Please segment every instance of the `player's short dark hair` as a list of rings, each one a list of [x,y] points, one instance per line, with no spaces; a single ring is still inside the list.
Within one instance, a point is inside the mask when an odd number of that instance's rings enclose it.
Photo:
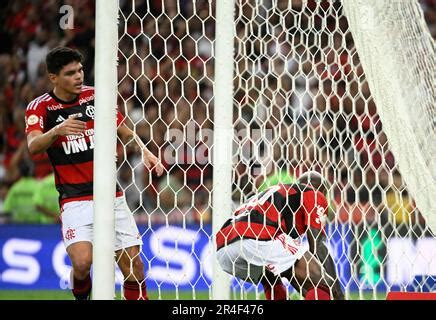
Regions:
[[[46,57],[46,61],[47,69],[48,73],[58,74],[64,66],[72,62],[82,62],[83,57],[81,53],[77,50],[66,47],[56,47],[49,52]]]

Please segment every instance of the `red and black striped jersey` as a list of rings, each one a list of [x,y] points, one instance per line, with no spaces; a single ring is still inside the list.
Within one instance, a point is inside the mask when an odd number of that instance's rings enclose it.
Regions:
[[[269,188],[250,199],[236,210],[232,217],[221,227],[216,236],[216,241],[217,249],[241,239],[255,239],[261,241],[266,241],[274,239],[281,234],[285,234],[295,239],[299,238],[305,234],[309,227],[323,230],[323,222],[328,212],[328,204],[326,198],[321,192],[317,191],[306,185],[300,184],[278,184]]]
[[[69,201],[82,200],[91,200],[93,193],[93,160],[94,138],[94,87],[83,86],[80,94],[72,101],[67,102],[59,99],[52,92],[44,94],[30,102],[26,111],[26,135],[32,131],[37,130],[44,133],[61,123],[70,117],[77,116],[77,119],[86,122],[86,130],[79,135],[60,136],[47,150],[47,154],[54,169],[56,187],[59,193],[59,197],[61,205]],[[117,124],[120,125],[124,119],[122,115],[118,111],[117,118]],[[117,185],[117,195],[122,195]]]

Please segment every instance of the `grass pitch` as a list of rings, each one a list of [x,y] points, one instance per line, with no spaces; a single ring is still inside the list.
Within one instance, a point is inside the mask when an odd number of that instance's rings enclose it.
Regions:
[[[0,290],[0,300],[74,300],[70,290]],[[148,295],[151,300],[209,300],[209,291],[196,291],[195,293],[191,291],[165,291],[149,290]],[[346,298],[349,300],[383,300],[387,297],[385,293],[377,293],[377,295],[366,292],[361,294],[357,293],[352,293]],[[231,298],[234,300],[255,300],[256,296],[254,292],[247,292],[242,295],[233,293]],[[298,300],[299,296],[293,293],[290,298],[293,300]],[[116,299],[119,300],[121,295],[118,290],[116,293]],[[260,294],[258,298],[263,301],[264,295]]]

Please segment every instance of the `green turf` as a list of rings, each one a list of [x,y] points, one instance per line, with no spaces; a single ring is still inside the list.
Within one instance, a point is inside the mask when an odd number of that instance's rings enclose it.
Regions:
[[[0,300],[73,300],[73,296],[69,290],[34,290],[36,291],[28,290],[0,290]],[[195,292],[195,298],[192,291],[149,291],[148,294],[150,299],[154,300],[158,299],[167,300],[205,300],[209,299],[209,291],[199,291]],[[357,293],[353,293],[347,298],[351,300],[372,300],[376,299],[380,300],[384,300],[387,295],[384,293],[378,293],[375,298],[371,293],[365,293],[361,296]],[[243,293],[242,298],[245,300],[253,300],[257,298],[254,292]],[[234,294],[231,295],[234,300],[241,300],[241,294]],[[293,300],[299,299],[299,295],[292,294],[290,298]],[[260,300],[264,299],[264,295],[262,293],[259,297]],[[117,291],[117,299],[120,299],[120,293]]]
[[[28,290],[0,290],[0,300],[73,300],[73,296],[69,290],[34,290],[36,291]],[[149,291],[148,294],[149,298],[153,300],[159,299],[166,300],[194,300],[193,292],[189,291],[180,291],[177,293],[174,291]],[[209,291],[200,291],[195,293],[195,300],[205,300],[209,299]],[[121,293],[117,292],[116,299],[120,299],[120,294]]]
[[[36,291],[30,290],[0,290],[0,300],[73,300],[72,297],[71,292],[62,290],[34,290]]]

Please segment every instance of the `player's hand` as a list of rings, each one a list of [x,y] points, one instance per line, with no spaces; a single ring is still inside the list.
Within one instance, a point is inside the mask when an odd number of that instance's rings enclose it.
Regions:
[[[159,176],[161,176],[163,172],[164,168],[159,159],[154,155],[146,148],[142,149],[142,154],[143,162],[148,169],[151,170],[155,170],[156,174]]]
[[[59,136],[77,135],[83,133],[86,128],[86,122],[75,119],[78,117],[76,116],[69,118],[60,124],[55,127],[55,134]]]

